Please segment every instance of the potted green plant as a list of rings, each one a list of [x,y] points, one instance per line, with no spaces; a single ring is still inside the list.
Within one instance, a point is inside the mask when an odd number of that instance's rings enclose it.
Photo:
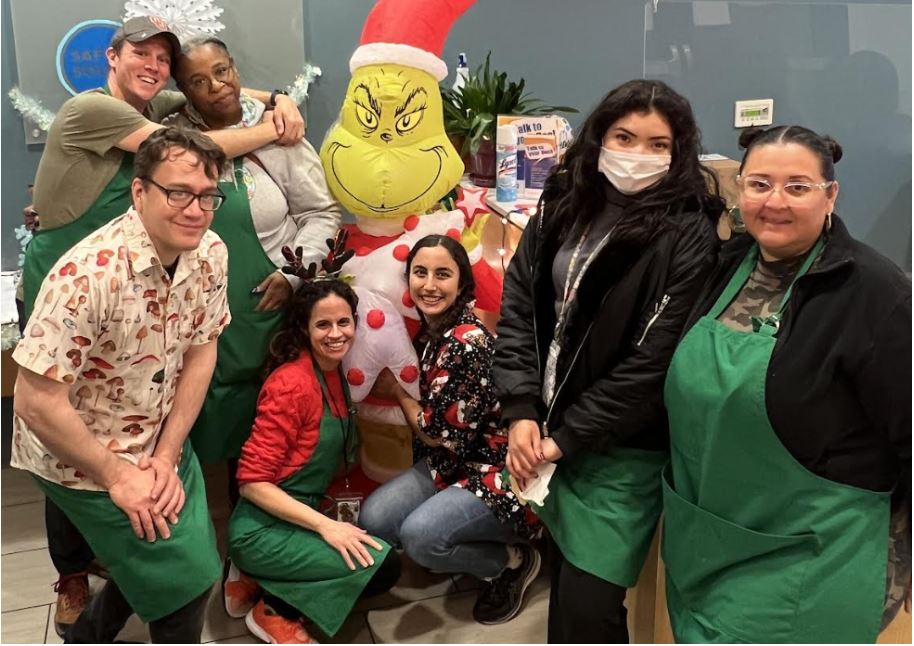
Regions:
[[[490,69],[490,51],[484,63],[469,76],[461,89],[441,88],[444,116],[445,130],[454,142],[467,164],[473,182],[478,185],[490,187],[495,185],[495,140],[496,118],[498,114],[530,115],[543,115],[557,112],[576,113],[577,109],[566,106],[551,106],[525,92],[525,81],[522,77],[518,82],[508,80],[507,74]]]

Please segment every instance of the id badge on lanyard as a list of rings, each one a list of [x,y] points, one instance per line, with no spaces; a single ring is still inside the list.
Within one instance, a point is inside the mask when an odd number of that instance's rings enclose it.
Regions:
[[[349,452],[349,443],[352,436],[352,421],[355,411],[347,397],[346,404],[347,421],[344,427],[342,419],[337,418],[342,436],[342,455],[344,467],[344,490],[335,496],[331,497],[332,503],[330,507],[324,514],[340,522],[346,522],[357,525],[359,517],[364,494],[354,490],[350,487],[349,476],[350,469]],[[329,403],[335,403],[322,378],[320,382],[323,395]],[[344,379],[341,373],[340,380]]]

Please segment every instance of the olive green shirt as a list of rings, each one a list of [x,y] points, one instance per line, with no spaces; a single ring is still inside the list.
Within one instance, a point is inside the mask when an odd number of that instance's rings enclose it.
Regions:
[[[39,215],[40,228],[45,230],[60,227],[81,217],[108,185],[122,163],[124,151],[116,147],[118,142],[151,122],[157,123],[183,105],[185,101],[183,94],[172,91],[161,91],[149,104],[142,114],[125,101],[112,96],[100,88],[81,93],[69,99],[63,104],[50,128],[46,145],[38,167],[34,191],[34,207]]]

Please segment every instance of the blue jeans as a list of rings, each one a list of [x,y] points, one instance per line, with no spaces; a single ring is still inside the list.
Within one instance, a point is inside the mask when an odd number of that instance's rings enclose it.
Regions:
[[[371,534],[380,537],[393,546],[401,547],[412,560],[431,570],[442,573],[465,573],[484,579],[497,577],[506,566],[508,555],[505,545],[521,541],[511,528],[500,521],[483,501],[465,489],[452,486],[438,492],[431,477],[425,460],[420,460],[410,469],[381,486],[363,503],[358,523]]]

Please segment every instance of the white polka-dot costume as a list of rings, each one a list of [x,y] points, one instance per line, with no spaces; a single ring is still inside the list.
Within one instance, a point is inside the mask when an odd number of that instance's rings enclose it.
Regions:
[[[408,286],[405,274],[405,262],[412,246],[420,239],[431,234],[450,235],[459,241],[465,225],[463,212],[457,210],[408,217],[404,220],[402,233],[397,239],[374,250],[357,249],[356,254],[343,266],[343,273],[355,276],[353,285],[359,297],[357,341],[344,359],[343,367],[354,401],[361,402],[368,394],[382,368],[389,367],[405,390],[418,400],[418,361],[403,319],[405,317],[418,321],[418,314],[408,292]],[[406,424],[398,406],[386,411],[384,406],[371,406],[362,404],[359,408],[362,415],[381,423]],[[477,245],[469,254],[472,263],[481,261],[482,247]]]

